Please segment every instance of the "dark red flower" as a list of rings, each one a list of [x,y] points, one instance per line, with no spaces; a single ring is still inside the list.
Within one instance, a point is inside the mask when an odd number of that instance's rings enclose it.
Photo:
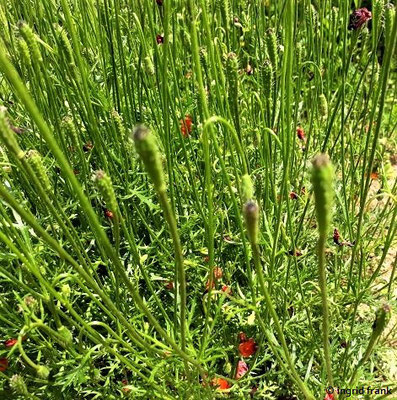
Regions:
[[[114,217],[114,216],[113,212],[107,209],[106,209],[104,213],[106,218],[113,219]]]
[[[362,8],[355,10],[350,16],[350,18],[348,28],[350,30],[357,30],[362,27],[362,25],[372,18],[372,15],[370,11],[366,8]]]
[[[165,284],[165,288],[169,290],[173,290],[174,288],[174,283],[173,281],[169,281]]]
[[[298,199],[298,194],[296,192],[292,191],[289,193],[289,195],[290,199],[294,200]]]
[[[297,135],[298,139],[300,139],[302,141],[306,141],[305,133],[303,129],[304,128],[298,127],[297,130]]]
[[[192,130],[192,127],[193,121],[190,115],[186,115],[183,120],[180,121],[181,127],[180,127],[183,137],[188,137]]]
[[[163,0],[156,0],[157,5],[162,6],[163,4]]]
[[[333,236],[333,240],[335,244],[340,245],[341,245],[340,239],[340,235],[338,229],[335,228],[334,231]]]
[[[0,372],[5,372],[7,370],[8,366],[8,359],[6,358],[0,358]]]
[[[218,390],[226,390],[230,388],[231,386],[229,382],[222,378],[214,378],[211,382],[213,386],[216,386]]]
[[[256,351],[257,349],[257,345],[252,337],[246,341],[242,342],[239,346],[239,350],[240,354],[244,357],[249,357],[253,355]]]
[[[247,337],[245,333],[244,332],[240,332],[238,335],[238,338],[240,343],[245,342],[247,341]]]
[[[13,347],[18,341],[18,339],[14,338],[13,338],[6,340],[4,343],[5,347]]]
[[[324,399],[325,400],[334,400],[334,395],[331,393],[327,393]]]
[[[164,37],[162,35],[158,34],[157,36],[156,34],[156,40],[157,44],[163,44],[164,42]]]
[[[249,368],[248,369],[248,365],[245,362],[240,360],[238,363],[235,378],[237,380],[244,376],[247,372]]]

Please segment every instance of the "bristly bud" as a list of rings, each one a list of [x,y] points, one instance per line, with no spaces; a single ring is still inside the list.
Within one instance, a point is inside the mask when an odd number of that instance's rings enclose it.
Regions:
[[[391,308],[388,304],[384,304],[377,310],[375,320],[372,327],[373,331],[373,335],[380,336],[390,320],[391,316]]]
[[[37,367],[36,372],[39,378],[43,379],[47,379],[50,373],[50,370],[46,367],[42,365]]]
[[[22,36],[25,40],[29,48],[33,62],[42,63],[43,59],[38,45],[37,39],[35,35],[32,30],[25,22],[21,21],[19,24],[19,30]]]
[[[39,152],[35,150],[29,150],[26,154],[26,159],[28,163],[31,167],[37,178],[40,182],[43,187],[45,191],[51,191],[52,186],[42,161],[42,158]]]
[[[165,192],[166,188],[160,154],[155,137],[147,127],[143,125],[137,125],[132,132],[132,136],[138,153],[152,181],[157,192]]]
[[[73,341],[73,336],[71,332],[64,326],[60,326],[62,327],[58,328],[58,333],[62,339],[60,342],[61,345],[66,348],[67,347],[71,345]]]
[[[248,200],[243,207],[243,212],[245,220],[248,235],[249,239],[252,244],[257,244],[258,240],[259,226],[259,208],[257,204],[254,200]]]
[[[115,110],[114,109],[111,113],[112,119],[114,122],[117,130],[121,138],[124,140],[126,139],[126,132],[125,128],[123,124],[123,120],[120,114]]]
[[[155,70],[153,62],[151,56],[146,56],[144,59],[144,63],[145,71],[147,74],[152,76],[155,75]]]
[[[274,75],[272,64],[269,60],[265,60],[264,65],[263,63],[262,75],[264,92],[266,97],[267,98],[271,99],[272,90],[273,90],[274,83],[273,79]]]
[[[63,52],[69,65],[74,66],[74,64],[75,66],[72,46],[68,37],[67,33],[64,28],[63,28],[59,26],[58,25],[57,30],[59,40],[60,48]]]
[[[17,41],[17,46],[20,56],[22,62],[26,64],[26,66],[30,66],[31,64],[31,59],[28,45],[26,41],[22,38],[19,38]]]
[[[326,236],[330,226],[332,215],[333,197],[334,193],[333,186],[333,168],[328,156],[325,154],[319,154],[312,161],[313,166],[312,171],[312,181],[314,192],[318,227],[320,235]]]
[[[241,182],[241,186],[242,202],[245,203],[250,200],[254,199],[254,189],[253,184],[251,178],[248,174],[246,174],[242,177]]]
[[[11,378],[9,382],[11,389],[16,393],[26,397],[29,397],[30,395],[25,382],[22,376],[17,374],[16,374],[11,377]]]
[[[108,209],[114,213],[118,210],[116,196],[114,190],[111,179],[104,171],[98,169],[93,176],[93,179],[97,186],[105,202]]]
[[[6,115],[6,108],[0,105],[0,138],[9,151],[15,156],[19,159],[23,158],[25,154],[20,147],[15,137],[14,133],[11,129],[8,121]]]

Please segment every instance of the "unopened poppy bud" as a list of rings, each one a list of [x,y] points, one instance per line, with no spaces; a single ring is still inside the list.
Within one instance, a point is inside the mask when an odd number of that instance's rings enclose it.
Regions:
[[[144,64],[145,70],[148,75],[153,75],[155,74],[155,70],[151,56],[146,56],[144,59]]]
[[[372,327],[373,329],[373,335],[379,336],[383,331],[387,325],[390,320],[391,316],[391,308],[388,304],[384,304],[377,310],[375,320]]]
[[[251,243],[256,244],[258,240],[259,222],[259,208],[256,202],[252,200],[248,200],[244,205],[243,210],[247,231],[248,236]]]
[[[318,227],[320,235],[326,236],[330,226],[332,216],[333,196],[333,168],[328,156],[325,154],[317,155],[312,162],[313,166],[312,171],[312,182],[314,191],[316,212],[317,216]]]
[[[113,212],[116,212],[117,208],[117,202],[116,198],[111,179],[104,171],[100,170],[94,174],[93,179],[97,185],[100,192],[103,197],[107,207]]]
[[[41,156],[39,152],[35,150],[29,150],[26,154],[26,159],[28,163],[31,167],[37,178],[40,182],[43,187],[46,191],[51,191],[51,183],[45,169]]]
[[[50,370],[46,367],[42,365],[40,366],[38,366],[36,370],[38,377],[42,379],[47,379],[50,373]]]
[[[15,137],[15,135],[10,128],[6,115],[6,108],[1,106],[0,107],[0,138],[9,151],[14,154],[17,158],[22,159],[25,154],[20,147]]]
[[[143,125],[139,125],[134,128],[132,135],[137,151],[152,181],[157,192],[161,193],[166,190],[165,179],[163,172],[163,167],[161,161],[160,152],[157,145],[155,137],[148,128]]]
[[[60,326],[62,327],[58,328],[58,334],[60,335],[61,339],[61,344],[63,347],[67,347],[71,345],[73,341],[73,336],[69,329],[68,329],[64,326]]]
[[[11,377],[11,378],[9,382],[11,389],[16,393],[26,397],[29,397],[30,395],[27,388],[26,384],[22,376],[17,374],[16,374]]]
[[[242,177],[241,184],[242,200],[245,204],[248,200],[252,200],[254,196],[254,191],[253,184],[251,178],[248,174],[246,174]]]

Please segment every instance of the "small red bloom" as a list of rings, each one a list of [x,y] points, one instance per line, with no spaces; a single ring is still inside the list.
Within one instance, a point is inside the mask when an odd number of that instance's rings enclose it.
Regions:
[[[340,239],[340,235],[338,229],[335,228],[334,231],[333,236],[333,240],[335,244],[340,245],[341,245]]]
[[[379,175],[378,172],[374,171],[372,173],[371,171],[370,178],[373,180],[377,180],[379,179]]]
[[[113,212],[107,209],[106,209],[104,213],[106,218],[113,219],[114,217],[114,216]]]
[[[246,341],[239,344],[239,351],[242,356],[245,357],[249,357],[253,355],[256,351],[257,349],[257,345],[252,337]]]
[[[8,359],[6,358],[0,358],[0,372],[5,372],[7,370],[8,366]]]
[[[238,336],[240,343],[245,342],[247,341],[247,337],[245,333],[244,332],[240,332],[238,335]]]
[[[248,369],[248,365],[243,361],[238,361],[238,363],[235,378],[237,380],[244,376],[247,373]]]
[[[289,195],[290,199],[294,200],[298,199],[298,194],[296,192],[292,191],[289,193]]]
[[[210,286],[210,280],[207,280],[205,287],[206,291],[208,291]],[[214,279],[212,282],[211,288],[214,289],[215,285]]]
[[[373,17],[370,11],[366,8],[362,8],[355,10],[350,16],[350,18],[348,28],[350,30],[357,30],[369,20]]]
[[[231,290],[229,286],[225,285],[223,285],[221,290],[225,293],[227,294],[231,294]]]
[[[292,256],[296,256],[297,257],[302,256],[302,252],[300,250],[297,249],[293,250],[288,251],[288,253],[287,254]]]
[[[18,341],[18,339],[13,338],[6,340],[4,343],[5,347],[13,347]]]
[[[327,393],[324,399],[325,400],[334,400],[334,395],[331,393]]]
[[[180,127],[183,137],[188,137],[192,130],[192,126],[193,122],[192,118],[190,115],[186,115],[183,120],[180,121],[181,127]]]
[[[211,381],[212,383],[212,385],[217,387],[218,390],[226,390],[230,388],[231,386],[229,382],[222,378],[215,378]]]
[[[302,141],[306,141],[305,133],[303,129],[304,128],[298,127],[297,130],[297,135],[298,139],[300,139]]]
[[[173,281],[169,281],[165,284],[165,288],[169,290],[173,290],[174,288],[174,283]]]
[[[157,44],[163,44],[164,42],[164,37],[162,35],[158,34],[156,36],[156,40]]]

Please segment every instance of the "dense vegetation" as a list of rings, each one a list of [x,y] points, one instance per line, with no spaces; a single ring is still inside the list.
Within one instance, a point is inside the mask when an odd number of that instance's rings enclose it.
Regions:
[[[0,11],[0,399],[210,399],[214,398],[329,399],[348,397],[336,389],[366,387],[396,389],[396,321],[392,311],[396,304],[396,150],[397,104],[396,59],[397,19],[393,1],[293,0],[243,2],[235,0],[1,0]],[[367,394],[361,398],[387,398]]]

